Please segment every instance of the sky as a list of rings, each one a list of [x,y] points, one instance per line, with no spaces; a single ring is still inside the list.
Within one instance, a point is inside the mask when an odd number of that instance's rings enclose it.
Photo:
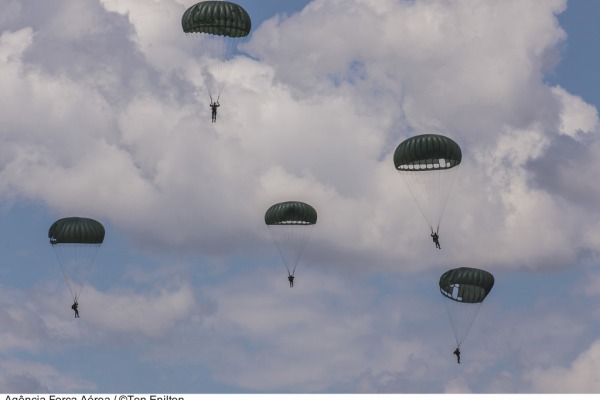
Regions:
[[[118,393],[600,393],[600,196],[599,49],[598,2],[589,0],[423,1],[379,0],[239,0],[253,20],[252,31],[232,59],[216,122],[211,124],[207,83],[209,62],[195,36],[182,33],[180,17],[193,0],[0,0],[0,392]],[[440,133],[460,143],[463,158],[440,228],[441,251],[432,244],[429,229],[392,161],[395,148],[405,139],[421,133]],[[80,300],[81,319],[73,318],[70,295],[47,237],[48,228],[57,218],[85,216],[102,222],[107,232]],[[461,365],[452,354],[456,344],[437,281],[443,271],[463,266],[485,269],[496,279],[461,350]],[[319,213],[292,287],[263,218],[270,205],[288,200],[305,201]]]

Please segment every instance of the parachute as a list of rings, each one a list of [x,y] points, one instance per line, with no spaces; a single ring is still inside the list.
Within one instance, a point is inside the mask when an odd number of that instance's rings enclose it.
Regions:
[[[440,292],[444,296],[446,308],[448,313],[458,348],[464,341],[478,313],[483,301],[487,296],[491,290],[494,284],[494,278],[492,274],[484,270],[466,267],[459,267],[461,268],[452,269],[441,275],[439,282]]]
[[[229,60],[241,38],[246,37],[251,31],[251,20],[245,9],[234,3],[227,1],[202,1],[187,9],[182,17],[182,27],[184,32],[197,34],[203,59],[211,60],[206,65],[212,79],[206,84],[212,101],[218,101],[231,68],[231,64]]]
[[[103,242],[105,235],[105,230],[102,224],[95,220],[87,218],[75,217],[69,217],[60,219],[53,223],[48,232],[50,243],[57,257],[58,262],[74,302],[77,301],[87,281],[95,258],[98,250]]]
[[[317,221],[317,213],[315,209],[308,204],[297,201],[288,201],[275,204],[268,209],[265,214],[265,222],[281,255],[289,276],[294,276],[296,267],[299,262],[304,250],[311,231],[311,227],[315,225]]]
[[[448,199],[455,180],[457,168],[461,164],[462,155],[461,150],[457,143],[445,136],[433,134],[424,134],[407,139],[398,146],[394,154],[394,163],[396,168],[405,179],[407,185],[421,212],[430,228],[432,233],[439,233],[439,228]]]

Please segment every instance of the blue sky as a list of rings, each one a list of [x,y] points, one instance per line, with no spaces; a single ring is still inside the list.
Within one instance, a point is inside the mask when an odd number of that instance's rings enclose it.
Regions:
[[[389,0],[239,1],[253,19],[253,31],[229,74],[216,124],[211,124],[204,81],[207,66],[192,38],[181,33],[180,16],[194,1],[70,0],[0,0],[0,211],[0,390],[6,392],[352,393],[597,393],[600,389],[598,319],[600,306],[598,181],[600,140],[599,107],[597,1],[401,1]],[[443,132],[462,145],[464,159],[440,229],[442,250],[435,250],[424,220],[392,162],[394,148],[411,134]],[[73,319],[68,292],[46,234],[54,220],[75,214],[101,220],[107,232],[81,300],[81,319]],[[460,366],[452,354],[455,342],[436,282],[444,271],[459,266],[483,267],[497,278],[463,347]],[[262,218],[270,204],[290,199],[304,200],[317,208],[319,219],[290,290],[285,270]]]

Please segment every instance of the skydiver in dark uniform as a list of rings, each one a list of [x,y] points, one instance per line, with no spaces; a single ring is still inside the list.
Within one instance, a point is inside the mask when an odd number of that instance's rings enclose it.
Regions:
[[[76,299],[71,307],[75,314],[75,318],[79,318],[78,303]]]
[[[294,276],[290,274],[288,277],[289,282],[290,286],[290,288],[293,287]]]
[[[212,102],[212,98],[211,100],[210,107],[211,107],[212,113],[212,122],[214,123],[216,122],[217,112],[217,107],[221,106],[220,105],[218,101],[218,99],[216,102]]]
[[[454,354],[456,355],[457,359],[457,363],[461,364],[460,363],[460,349],[457,347],[453,353]]]
[[[431,235],[432,239],[436,246],[436,248],[441,249],[441,247],[439,241],[439,236],[437,232],[432,232]]]

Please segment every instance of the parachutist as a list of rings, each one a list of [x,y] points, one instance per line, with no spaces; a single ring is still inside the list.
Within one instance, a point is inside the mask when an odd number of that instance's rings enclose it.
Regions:
[[[293,287],[294,274],[299,261],[306,246],[310,231],[317,221],[317,211],[309,204],[298,201],[286,201],[281,203],[277,203],[273,205],[266,211],[264,219],[282,258],[288,277],[290,288]]]
[[[460,268],[451,269],[442,274],[439,279],[439,287],[441,295],[445,298],[445,307],[449,317],[456,342],[456,352],[454,353],[459,359],[460,347],[467,336],[480,309],[481,304],[493,288],[495,279],[493,275],[487,271],[481,269],[465,267],[458,267]]]
[[[59,219],[52,224],[48,232],[50,243],[57,256],[60,268],[72,298],[74,302],[71,308],[75,313],[75,318],[79,318],[79,313],[77,307],[78,300],[88,277],[95,256],[105,237],[105,229],[101,223],[93,219],[80,217],[69,217]]]
[[[210,105],[212,112],[212,122],[214,123],[216,122],[217,112],[217,107],[221,106],[220,105],[218,101],[218,100],[215,102],[211,102]]]
[[[454,354],[456,355],[457,359],[457,363],[460,363],[460,351],[458,347],[457,347],[453,353]]]
[[[71,307],[75,314],[75,318],[79,318],[78,303],[76,299],[75,301]]]
[[[441,249],[441,247],[439,241],[439,234],[438,236],[437,232],[432,232],[431,236],[436,246],[436,248]]]
[[[406,183],[428,226],[433,233],[433,227],[438,231],[451,190],[454,183],[454,179],[458,173],[457,167],[461,164],[462,152],[459,145],[453,140],[446,136],[435,134],[424,134],[411,137],[401,142],[395,150],[393,159],[395,167],[405,179]]]
[[[247,11],[241,6],[230,1],[208,1],[202,0],[188,8],[181,17],[181,25],[184,33],[191,34],[200,38],[200,51],[203,57],[211,58],[216,57],[218,62],[215,69],[212,65],[209,72],[206,66],[202,68],[202,73],[213,75],[211,81],[206,87],[211,100],[213,96],[218,100],[227,80],[232,64],[226,61],[233,55],[232,51],[240,39],[248,36],[252,27],[252,21]],[[216,113],[214,108],[212,122],[216,122]]]

